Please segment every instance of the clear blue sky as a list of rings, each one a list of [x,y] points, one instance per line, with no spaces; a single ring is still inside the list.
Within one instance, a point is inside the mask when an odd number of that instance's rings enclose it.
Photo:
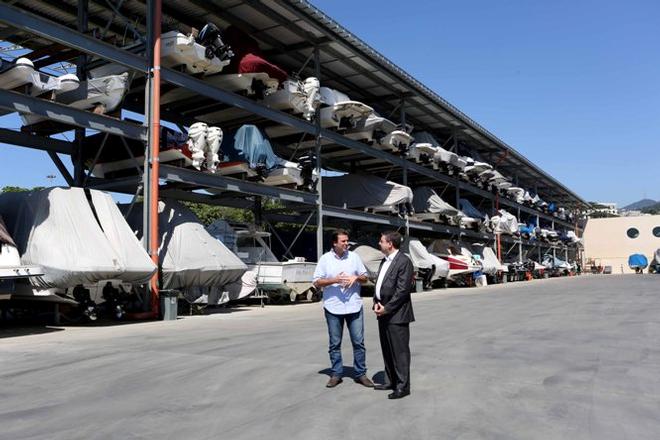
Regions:
[[[587,200],[613,201],[623,205],[644,197],[660,199],[660,15],[660,1],[516,1],[468,0],[460,2],[358,0],[314,0],[314,4],[354,33]],[[44,153],[0,146],[3,164],[0,185],[44,185],[48,174],[59,174]]]

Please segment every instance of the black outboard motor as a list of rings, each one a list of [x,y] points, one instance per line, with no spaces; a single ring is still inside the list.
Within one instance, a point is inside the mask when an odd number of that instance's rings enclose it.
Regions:
[[[303,182],[304,189],[314,192],[316,188],[317,181],[313,177],[313,173],[316,167],[316,157],[311,154],[307,155],[301,156],[298,160],[299,167],[301,171],[301,175]]]
[[[86,289],[83,285],[79,285],[75,286],[72,293],[73,298],[79,303],[79,308],[82,314],[90,320],[94,322],[97,318],[97,305],[91,298],[89,289]]]
[[[230,46],[224,43],[221,38],[220,30],[214,23],[207,23],[202,29],[196,39],[196,42],[206,47],[205,56],[209,59],[216,57],[221,61],[227,60],[234,56],[234,54]]]

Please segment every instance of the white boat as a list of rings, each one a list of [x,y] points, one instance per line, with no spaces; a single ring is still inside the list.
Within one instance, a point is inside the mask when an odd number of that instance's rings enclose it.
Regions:
[[[129,73],[122,74],[90,79],[82,82],[72,90],[58,90],[55,96],[55,101],[82,110],[94,110],[94,112],[103,114],[111,112],[118,108],[128,90],[129,84]],[[23,126],[29,126],[48,119],[46,117],[32,114],[22,114]],[[58,77],[60,82],[67,80]]]
[[[321,105],[320,114],[321,125],[323,128],[346,129],[355,128],[365,123],[368,117],[374,112],[373,108],[361,102],[352,100],[345,94],[337,90],[326,87],[320,87],[320,94]]]
[[[519,235],[519,227],[518,222],[515,216],[503,209],[500,209],[497,215],[493,215],[490,219],[491,226],[494,233],[498,233],[508,235]]]
[[[194,74],[210,75],[220,73],[230,62],[230,52],[224,51],[219,53],[211,47],[200,44],[193,35],[186,35],[177,31],[172,31],[163,34],[161,37],[161,64],[165,67],[175,68],[182,67],[187,73]]]
[[[510,187],[506,189],[506,194],[512,199],[521,205],[524,201],[524,196],[526,192],[523,188],[513,186]]]
[[[287,111],[292,113],[301,115],[308,120],[312,119],[321,103],[320,92],[320,84],[318,79],[314,77],[309,77],[302,81],[289,79],[283,82],[281,88],[265,97],[263,101],[265,105],[278,110]]]
[[[13,90],[25,85],[32,84],[35,71],[32,61],[26,58],[18,58],[12,62],[0,59],[0,88],[7,90]]]
[[[421,143],[415,142],[412,146],[411,144],[408,154],[409,158],[417,163],[424,164],[432,164],[435,154],[439,151],[438,148],[429,143]]]
[[[15,282],[18,280],[24,280],[34,276],[39,276],[43,275],[43,271],[40,266],[22,264],[19,252],[16,245],[7,228],[1,215],[0,218],[0,300],[10,299],[12,295],[16,293],[16,286]]]
[[[315,293],[313,286],[313,275],[317,263],[307,262],[303,257],[297,257],[284,261],[279,261],[272,251],[270,242],[271,234],[267,232],[257,230],[253,227],[248,227],[244,229],[234,229],[224,221],[220,219],[207,227],[207,231],[213,236],[235,252],[238,257],[247,265],[248,269],[256,275],[258,289],[275,294],[284,291],[292,302],[300,295],[304,295],[311,300]]]
[[[436,221],[441,220],[446,223],[464,228],[477,229],[482,221],[478,218],[470,217],[460,210],[445,202],[431,187],[419,187],[414,190],[413,201],[414,217],[421,220],[429,220]]]

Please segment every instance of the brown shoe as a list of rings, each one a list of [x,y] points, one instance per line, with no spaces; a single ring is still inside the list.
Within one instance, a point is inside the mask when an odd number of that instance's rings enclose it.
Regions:
[[[359,377],[354,379],[356,383],[357,383],[369,388],[374,388],[374,383],[365,375],[363,375]]]
[[[332,376],[326,385],[327,388],[333,388],[337,386],[339,384],[343,382],[342,378],[341,378],[337,376]]]

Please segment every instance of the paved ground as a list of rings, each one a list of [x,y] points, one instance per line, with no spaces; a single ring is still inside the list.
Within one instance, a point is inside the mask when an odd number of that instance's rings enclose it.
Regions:
[[[627,276],[589,276],[520,283],[476,289],[416,294],[413,300],[418,321],[412,329],[412,395],[399,401],[387,401],[386,392],[369,390],[347,380],[334,390],[325,389],[327,360],[325,327],[319,304],[246,309],[176,321],[93,328],[70,327],[60,331],[0,338],[0,438],[8,439],[424,439],[660,439],[660,276]],[[377,375],[382,368],[375,321],[368,318],[366,327],[369,374]],[[350,350],[346,346],[345,359],[350,364]]]

